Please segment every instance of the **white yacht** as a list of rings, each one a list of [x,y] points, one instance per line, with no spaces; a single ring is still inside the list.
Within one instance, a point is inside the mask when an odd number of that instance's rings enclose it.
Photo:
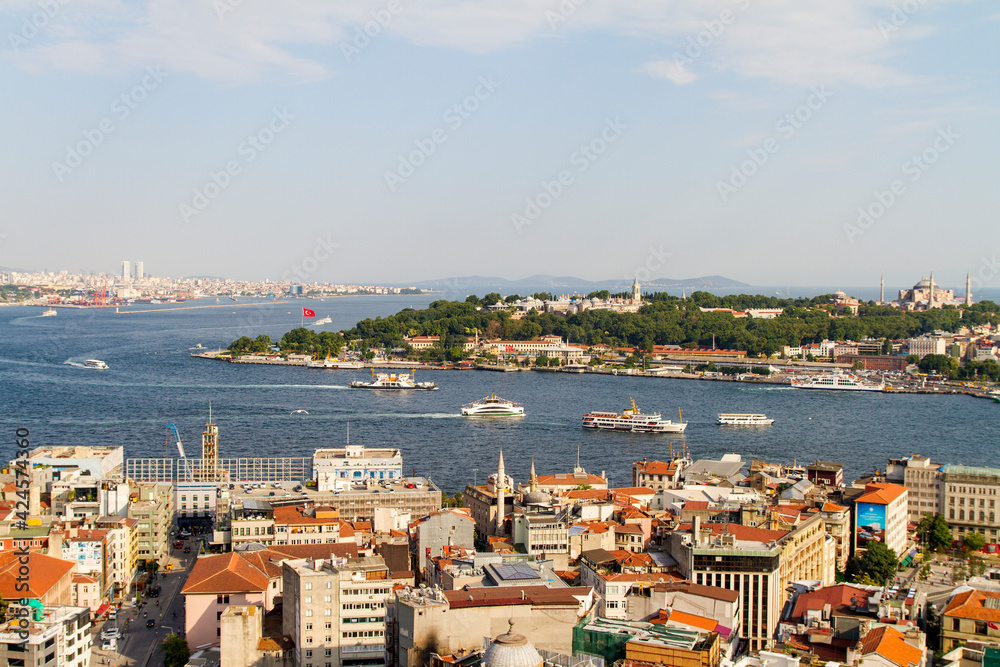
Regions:
[[[753,426],[757,426],[761,425],[768,426],[774,424],[774,419],[768,418],[763,414],[722,413],[718,415],[717,424],[722,425]]]
[[[632,399],[631,403],[632,407],[621,413],[609,412],[591,412],[583,415],[583,427],[588,428],[634,432],[669,433],[683,433],[686,428],[687,424],[680,421],[676,423],[669,420],[663,420],[660,413],[642,413]]]
[[[438,388],[436,384],[432,382],[415,382],[411,374],[379,373],[375,376],[373,368],[373,379],[371,382],[361,381],[353,381],[349,383],[350,388],[355,388],[379,390],[407,390],[411,389],[432,390],[437,390]]]
[[[523,405],[506,400],[494,395],[490,395],[478,401],[464,405],[461,409],[462,416],[507,417],[524,417],[524,409]]]
[[[793,379],[790,387],[804,389],[815,389],[861,391],[882,391],[886,388],[884,379],[880,379],[878,383],[862,379],[851,374],[839,373],[825,373],[819,375]]]
[[[313,323],[314,326],[318,326],[332,323],[332,318],[328,316],[321,319],[317,320]]]
[[[94,369],[108,369],[108,365],[104,361],[95,359],[88,359],[84,361],[84,367]]]

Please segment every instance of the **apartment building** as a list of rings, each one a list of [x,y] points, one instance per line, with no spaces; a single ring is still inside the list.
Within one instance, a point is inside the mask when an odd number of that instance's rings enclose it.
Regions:
[[[386,633],[385,607],[394,585],[383,558],[377,556],[357,558],[302,559],[284,561],[282,568],[283,590],[283,631],[292,638],[297,653],[295,664],[301,667],[334,667],[384,664]]]
[[[174,494],[172,485],[168,483],[139,483],[133,491],[131,501],[128,506],[128,518],[136,519],[137,556],[139,560],[160,560],[169,553],[169,538],[174,516]]]
[[[933,462],[927,457],[917,454],[907,457],[889,460],[885,475],[886,481],[905,486],[908,491],[908,521],[918,523],[924,515],[942,513],[941,496],[942,464]]]
[[[659,491],[666,489],[678,488],[680,484],[680,475],[683,469],[680,461],[665,462],[656,460],[651,461],[645,460],[633,463],[633,487],[640,487],[649,488]]]
[[[313,469],[318,491],[323,492],[349,489],[352,485],[370,482],[395,481],[403,478],[401,450],[393,448],[367,448],[362,445],[347,444],[344,448],[330,449],[317,449],[313,455]]]
[[[972,531],[984,534],[987,544],[995,544],[999,542],[998,533],[1000,526],[998,522],[997,503],[1000,496],[1000,469],[994,468],[954,465],[946,465],[941,468],[941,502],[942,512],[950,525],[954,539],[959,540]]]
[[[132,579],[136,572],[138,560],[138,541],[136,537],[138,520],[117,516],[98,517],[93,523],[96,527],[107,531],[106,543],[108,552],[106,563],[108,579],[113,588],[113,593],[116,599],[122,596],[127,592]]]
[[[864,549],[869,541],[878,540],[901,557],[904,552],[907,540],[908,491],[905,486],[888,483],[873,483],[865,485],[865,493],[855,499],[854,517],[855,521],[855,549]]]
[[[13,621],[0,625],[0,665],[43,667],[89,667],[91,659],[92,640],[89,608],[76,606],[32,607],[23,608],[12,605],[15,610],[24,609],[29,617],[28,636],[26,641],[21,633],[23,628],[13,625]]]
[[[946,652],[969,642],[1000,642],[1000,593],[987,591],[967,590],[952,597],[942,614],[941,625],[941,649]]]

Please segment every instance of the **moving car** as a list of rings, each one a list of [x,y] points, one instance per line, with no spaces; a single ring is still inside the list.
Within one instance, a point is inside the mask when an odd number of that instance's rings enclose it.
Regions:
[[[117,651],[117,639],[113,638],[104,641],[102,645],[102,650],[107,651]]]
[[[116,627],[114,628],[105,629],[101,634],[101,639],[103,640],[116,639],[120,638],[121,634],[119,629]]]
[[[152,619],[150,619],[146,621],[146,626],[147,628],[151,628],[155,626],[155,621]]]
[[[191,553],[191,549],[190,547],[186,547],[183,549],[183,553],[187,554]]]

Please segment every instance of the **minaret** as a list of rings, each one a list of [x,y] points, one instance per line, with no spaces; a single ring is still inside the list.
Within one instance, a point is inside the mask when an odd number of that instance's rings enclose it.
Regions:
[[[210,403],[209,410],[209,418],[202,435],[202,452],[201,481],[218,481],[218,429],[213,421]]]
[[[972,304],[971,278],[971,273],[967,273],[966,286],[965,306],[971,306]]]
[[[634,303],[638,303],[641,302],[641,292],[640,285],[636,275],[634,282],[632,286],[632,298]]]
[[[501,446],[497,471],[496,491],[497,505],[496,530],[495,535],[502,536],[504,532],[503,528],[503,524],[505,513],[505,502],[506,480],[503,456]]]
[[[880,291],[880,297],[879,304],[882,305],[885,303],[884,290],[884,274],[885,273],[881,274]]]
[[[935,291],[933,276],[933,272],[931,272],[929,280],[930,286],[929,290],[928,309],[929,310],[934,308],[934,289]]]
[[[535,470],[534,459],[532,458],[530,474],[529,489],[530,492],[538,492],[538,485],[537,476]]]

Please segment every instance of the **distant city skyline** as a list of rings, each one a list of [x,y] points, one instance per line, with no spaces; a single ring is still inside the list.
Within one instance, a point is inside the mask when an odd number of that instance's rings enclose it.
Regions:
[[[625,3],[615,0],[442,0],[415,2],[266,3],[198,0],[53,2],[0,1],[0,72],[10,92],[0,110],[8,134],[0,164],[4,218],[0,222],[0,266],[71,267],[114,274],[139,257],[158,275],[212,274],[244,279],[301,275],[307,280],[395,284],[477,274],[514,278],[543,273],[601,280],[642,274],[673,278],[718,274],[751,284],[864,285],[884,272],[890,284],[909,285],[932,270],[942,284],[961,285],[967,271],[983,286],[1000,286],[1000,233],[993,147],[1000,143],[997,7],[986,1],[899,4],[898,0],[854,0],[805,6],[785,0]]]

